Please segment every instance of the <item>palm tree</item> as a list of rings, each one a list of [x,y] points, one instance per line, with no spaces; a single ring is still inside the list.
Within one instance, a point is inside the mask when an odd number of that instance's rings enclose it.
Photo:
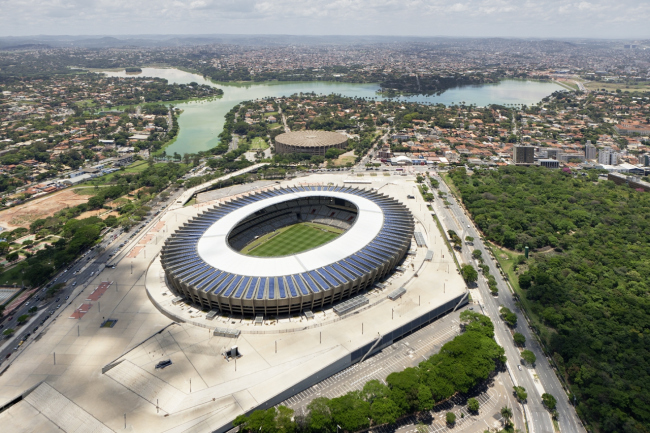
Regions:
[[[513,416],[512,410],[509,407],[505,406],[501,409],[501,414],[502,416],[505,420],[505,425],[509,427],[511,420]]]

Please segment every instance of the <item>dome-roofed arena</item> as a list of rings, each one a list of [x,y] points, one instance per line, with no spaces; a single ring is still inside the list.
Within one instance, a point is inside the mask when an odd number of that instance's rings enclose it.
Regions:
[[[279,135],[275,139],[275,149],[276,153],[307,153],[313,155],[324,155],[327,150],[331,148],[343,149],[347,147],[348,141],[346,136],[335,132],[311,130],[284,133]]]
[[[315,310],[357,294],[383,278],[401,261],[409,248],[414,229],[413,217],[404,205],[394,199],[370,190],[336,186],[299,186],[256,193],[221,204],[193,218],[168,239],[161,253],[161,262],[168,280],[178,294],[202,306],[231,314],[258,315],[296,314],[306,310]]]

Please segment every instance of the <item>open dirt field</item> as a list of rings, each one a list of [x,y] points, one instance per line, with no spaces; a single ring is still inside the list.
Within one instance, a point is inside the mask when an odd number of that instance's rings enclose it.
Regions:
[[[71,207],[88,201],[91,195],[81,195],[70,189],[61,191],[0,212],[0,226],[7,230],[12,230],[19,227],[23,227],[28,228],[31,223],[37,219],[53,215],[58,211],[67,207]]]

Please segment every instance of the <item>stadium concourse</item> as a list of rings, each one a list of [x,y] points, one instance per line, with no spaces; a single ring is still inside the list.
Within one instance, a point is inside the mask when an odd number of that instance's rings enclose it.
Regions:
[[[417,192],[413,176],[368,176],[349,179],[347,174],[316,174],[248,192],[259,192],[288,187],[342,187],[364,180],[358,189],[380,193],[403,204],[413,216],[418,242],[412,237],[409,250],[395,272],[345,302],[324,305],[320,310],[257,317],[225,314],[210,316],[195,303],[187,303],[168,284],[159,255],[166,239],[187,222],[216,205],[236,198],[231,197],[192,206],[177,206],[161,214],[127,248],[141,247],[133,258],[125,256],[114,269],[106,268],[86,289],[80,288],[80,299],[85,299],[104,281],[114,282],[101,297],[101,308],[92,308],[79,320],[68,319],[77,304],[64,307],[58,319],[42,331],[44,335],[31,343],[0,378],[0,426],[10,432],[85,431],[133,431],[224,432],[237,415],[259,408],[270,407],[391,344],[393,340],[432,321],[466,302],[467,291],[430,213]],[[225,360],[222,353],[235,345],[242,356],[236,360]],[[118,320],[113,328],[101,328],[103,315]],[[170,358],[172,365],[156,370],[156,363]]]

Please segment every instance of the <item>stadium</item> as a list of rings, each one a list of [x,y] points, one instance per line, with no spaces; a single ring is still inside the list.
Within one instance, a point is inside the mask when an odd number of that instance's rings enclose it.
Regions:
[[[362,292],[387,276],[400,262],[408,251],[414,230],[414,218],[403,204],[376,191],[339,186],[299,186],[259,192],[223,203],[193,218],[168,238],[161,252],[161,263],[167,280],[179,296],[200,306],[227,314],[239,314],[248,316],[294,314],[321,309]]]
[[[341,134],[334,132],[310,130],[298,131],[285,133],[278,135],[275,139],[275,151],[280,154],[291,153],[306,153],[312,155],[319,155],[324,156],[327,150],[331,148],[342,149],[347,148],[347,137]]]

